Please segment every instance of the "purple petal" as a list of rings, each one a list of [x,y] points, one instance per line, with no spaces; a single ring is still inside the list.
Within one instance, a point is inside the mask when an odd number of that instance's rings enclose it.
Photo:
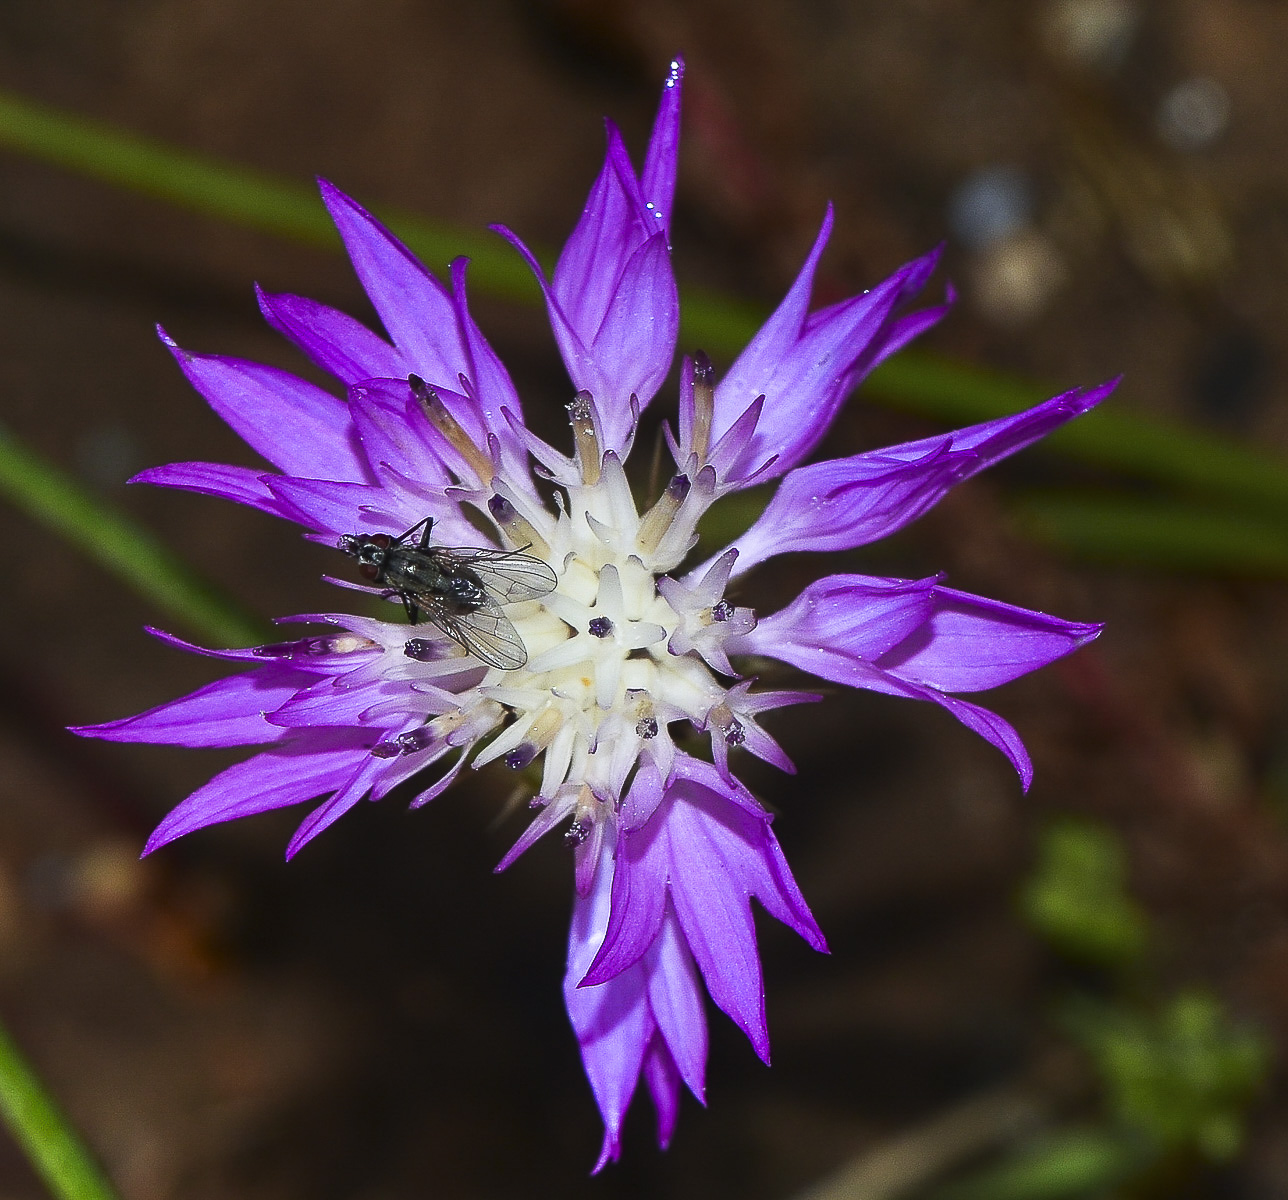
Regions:
[[[685,61],[678,55],[672,62],[664,84],[660,103],[651,135],[641,180],[641,192],[646,201],[659,215],[664,226],[669,228],[674,194],[678,160],[682,85]]]
[[[468,365],[459,345],[455,309],[447,289],[381,222],[326,180],[318,180],[322,198],[343,241],[357,275],[408,369],[437,384],[452,385]]]
[[[905,640],[927,620],[932,612],[935,578],[912,581],[852,575],[832,575],[819,580],[807,587],[787,608],[761,618],[755,629],[730,641],[728,652],[762,654],[787,662],[825,678],[834,678],[838,665],[843,672],[845,662],[875,659]]]
[[[647,952],[657,937],[666,913],[670,866],[663,827],[666,818],[655,811],[655,817],[634,835],[623,835],[619,838],[618,863],[612,894],[612,904],[602,945],[582,983],[585,987],[606,982],[638,962]],[[630,866],[626,866],[623,859],[627,845],[630,849]]]
[[[659,935],[647,954],[645,965],[650,1009],[669,1052],[668,1057],[689,1089],[699,1101],[705,1102],[705,1068],[708,1050],[707,1028],[701,988],[696,967],[673,913],[669,913],[663,923]],[[662,1118],[662,1105],[658,1101],[659,1117]],[[659,1140],[665,1144],[666,1138],[660,1135]]]
[[[948,438],[943,438],[922,457],[906,462],[876,454],[824,461],[793,470],[783,478],[764,513],[737,542],[739,557],[736,568],[738,573],[777,554],[798,551],[844,551],[881,539],[921,515],[972,470],[977,457],[971,452],[951,452]]]
[[[468,310],[466,281],[467,259],[458,257],[451,265],[453,300],[468,366],[462,373],[470,385],[472,403],[484,428],[501,445],[503,465],[512,482],[528,484],[530,480],[527,452],[523,442],[515,433],[511,421],[505,415],[507,409],[521,426],[523,421],[521,400],[508,372],[479,329]],[[445,386],[462,383],[459,375],[455,380],[443,381]],[[486,451],[489,439],[485,436],[480,441],[480,448]]]
[[[297,829],[286,849],[285,856],[288,862],[310,841],[326,829],[353,807],[370,791],[377,777],[389,768],[389,762],[367,755],[352,774],[330,798],[309,814]],[[404,774],[408,772],[404,763]]]
[[[173,809],[152,834],[144,850],[145,855],[189,832],[239,817],[300,803],[343,786],[367,754],[370,736],[360,731],[323,730],[260,754],[223,771]]]
[[[1006,756],[1020,777],[1023,789],[1027,791],[1031,784],[1033,775],[1032,763],[1017,731],[1006,721],[995,713],[971,702],[941,692],[934,688],[899,678],[874,666],[865,665],[845,678],[829,676],[839,682],[906,698],[929,701],[942,707],[968,728],[981,736]]]
[[[433,427],[413,397],[406,379],[363,379],[350,390],[350,408],[357,438],[372,469],[380,475],[382,466],[390,467],[401,476],[414,480],[440,495],[454,481],[434,450]]]
[[[609,920],[603,943],[581,984],[592,987],[622,974],[657,937],[668,894],[684,938],[698,965],[713,1000],[746,1032],[758,1054],[768,1060],[768,1042],[761,975],[749,900],[758,897],[771,913],[821,949],[825,943],[792,878],[763,813],[751,814],[710,764],[678,754],[676,778],[651,821],[641,829],[619,838]]]
[[[876,665],[852,645],[847,645],[842,629],[830,649],[811,647],[785,637],[767,638],[757,643],[755,652],[789,662],[820,677],[843,685],[936,703],[1003,752],[1018,772],[1026,791],[1032,779],[1032,765],[1018,734],[1005,720],[990,711],[925,684],[903,678]],[[751,642],[759,635],[767,623],[763,621],[744,641]]]
[[[669,371],[678,334],[679,302],[666,234],[657,234],[637,249],[623,267],[605,317],[590,339],[589,349],[603,381],[600,394],[591,389],[602,412],[607,409],[608,438],[614,447],[624,443],[623,427],[630,425],[630,396],[635,395],[642,410],[652,399]]]
[[[769,1039],[766,1025],[764,988],[749,898],[754,895],[769,906],[785,909],[775,896],[780,855],[772,854],[778,847],[765,819],[758,820],[727,801],[714,789],[682,781],[674,787],[669,812],[661,813],[655,823],[667,825],[674,875],[670,890],[679,924],[714,1002],[745,1032],[758,1056],[769,1062]],[[809,932],[794,921],[793,926],[821,946],[823,940],[810,918]]]
[[[580,1047],[583,1065],[605,1126],[603,1146],[595,1171],[619,1157],[621,1128],[642,1067],[645,1051],[655,1027],[648,1010],[643,967],[637,967],[596,988],[580,984],[597,950],[606,921],[613,876],[609,860],[603,859],[588,897],[575,897],[564,986],[565,1005]]]
[[[607,121],[608,147],[602,170],[592,187],[582,215],[563,248],[551,282],[552,293],[582,339],[589,345],[604,321],[615,298],[618,283],[628,261],[641,246],[666,229],[659,213],[649,209],[618,129]]]
[[[256,287],[261,310],[268,323],[293,342],[315,363],[347,384],[370,378],[405,378],[410,371],[399,351],[348,314],[305,297],[286,293],[270,294]]]
[[[386,696],[408,696],[405,681],[383,681],[363,686],[347,686],[344,678],[327,675],[309,680],[309,686],[299,688],[276,709],[266,713],[270,723],[281,728],[303,728],[333,726],[356,726],[364,724],[363,714]],[[377,734],[386,722],[373,724],[373,733]]]
[[[657,1136],[659,1147],[664,1150],[668,1148],[678,1119],[681,1076],[666,1044],[660,1037],[654,1036],[649,1045],[642,1067],[642,1073],[657,1111]]]
[[[421,518],[413,515],[410,506],[391,512],[391,507],[406,502],[406,497],[399,496],[380,486],[318,479],[270,477],[270,485],[284,515],[331,538],[358,531],[401,533]]]
[[[871,291],[806,316],[814,275],[833,222],[830,206],[819,234],[798,277],[781,304],[716,388],[713,438],[718,439],[754,399],[763,394],[767,401],[758,428],[728,478],[744,477],[776,454],[772,474],[781,474],[798,463],[824,436],[842,402],[873,362],[875,353],[888,337],[898,335],[899,327],[891,322],[892,310],[922,284],[937,260],[938,250],[910,263]]]
[[[184,462],[149,468],[134,476],[129,482],[182,489],[232,500],[289,520],[298,520],[293,511],[275,495],[268,483],[276,476],[258,469],[204,462]]]
[[[1096,387],[1074,389],[1058,395],[1022,412],[964,428],[949,434],[952,451],[973,451],[978,459],[968,474],[974,474],[1039,440],[1061,425],[1096,406],[1114,390],[1120,380],[1116,378]],[[921,458],[943,440],[943,434],[882,449],[879,453],[882,457],[910,461]]]
[[[363,377],[419,375],[433,386],[459,388],[462,375],[469,380],[485,423],[502,444],[513,467],[516,445],[501,411],[505,408],[520,414],[521,404],[509,376],[468,313],[464,288],[466,260],[460,258],[452,264],[454,295],[376,218],[328,182],[319,180],[323,199],[341,236],[361,282],[398,350],[401,363],[399,371],[374,371]],[[521,465],[515,478],[524,480],[527,471]]]
[[[276,368],[230,357],[194,354],[181,349],[163,330],[158,331],[193,386],[205,397],[215,411],[261,456],[287,474],[354,481],[370,479],[367,466],[354,442],[346,403],[320,388]]]
[[[898,676],[948,692],[970,692],[998,686],[1050,663],[1094,639],[1104,626],[1074,622],[936,585],[930,617],[915,633],[877,659],[877,666]]]
[[[267,722],[264,714],[278,708],[314,679],[308,673],[283,666],[273,665],[215,681],[197,691],[133,716],[95,725],[72,727],[71,732],[104,740],[203,747],[212,746],[225,747],[273,742],[284,737],[282,729]]]

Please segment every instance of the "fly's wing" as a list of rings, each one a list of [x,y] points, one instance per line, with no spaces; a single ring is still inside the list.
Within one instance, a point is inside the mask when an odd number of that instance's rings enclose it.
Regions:
[[[485,548],[455,548],[444,552],[453,561],[473,572],[489,593],[502,605],[539,598],[551,592],[557,585],[557,578],[550,566],[534,557],[520,552],[511,552]]]
[[[521,638],[494,600],[488,598],[477,607],[465,612],[455,612],[448,609],[438,596],[416,596],[424,615],[450,637],[485,664],[505,670],[519,669],[527,663],[528,656]]]

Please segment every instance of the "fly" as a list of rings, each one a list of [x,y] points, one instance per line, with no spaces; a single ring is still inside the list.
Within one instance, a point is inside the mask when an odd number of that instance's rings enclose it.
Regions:
[[[359,573],[367,580],[386,589],[385,596],[399,596],[412,625],[425,618],[483,663],[506,671],[524,667],[529,656],[515,628],[501,610],[502,605],[540,598],[556,588],[557,576],[547,564],[525,553],[487,548],[452,548],[430,545],[433,518],[424,519],[397,537],[382,533],[360,533],[341,537],[337,548],[357,559]]]

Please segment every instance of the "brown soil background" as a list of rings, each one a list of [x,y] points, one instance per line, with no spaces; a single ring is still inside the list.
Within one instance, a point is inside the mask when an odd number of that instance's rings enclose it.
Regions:
[[[1027,482],[1102,483],[1037,452],[965,486],[913,529],[849,559],[852,569],[895,574],[947,570],[956,586],[1110,626],[1093,649],[987,699],[1018,725],[1034,756],[1038,780],[1025,798],[1002,759],[938,712],[881,697],[840,695],[772,724],[801,770],[792,780],[749,769],[834,952],[820,958],[766,921],[761,927],[776,1065],[766,1071],[723,1016],[713,1012],[708,1112],[687,1100],[672,1150],[656,1152],[646,1102],[631,1115],[623,1164],[588,1182],[600,1129],[558,995],[569,902],[569,866],[558,843],[541,846],[502,878],[490,873],[518,826],[498,822],[509,783],[486,770],[422,812],[365,804],[284,867],[289,812],[198,834],[139,865],[135,853],[158,817],[233,755],[77,742],[61,727],[129,714],[198,686],[219,672],[142,634],[158,614],[24,517],[0,511],[7,577],[0,662],[0,1008],[130,1200],[400,1200],[423,1196],[784,1197],[977,1092],[1026,1075],[1054,1043],[1046,1015],[1066,976],[1017,918],[1014,901],[1043,819],[1067,811],[1110,821],[1130,845],[1133,889],[1163,931],[1156,970],[1167,983],[1204,982],[1279,1039],[1288,1027],[1288,635],[1284,585],[1090,566],[1023,538],[1008,514],[1008,497]],[[1284,364],[1288,173],[1288,7],[1270,0],[1191,0],[1137,8],[1138,23],[1116,64],[1077,65],[1053,28],[1080,5],[949,0],[659,0],[646,4],[313,0],[11,1],[0,7],[0,86],[187,147],[299,179],[323,174],[373,208],[391,205],[478,227],[497,220],[548,246],[569,230],[602,155],[601,113],[611,115],[641,153],[668,56],[683,49],[690,65],[675,241],[680,280],[772,304],[792,277],[829,197],[838,205],[837,233],[825,263],[825,299],[856,291],[950,234],[949,199],[970,173],[997,163],[1021,167],[1035,187],[1027,269],[1036,300],[998,284],[999,263],[950,237],[945,267],[964,299],[926,344],[938,352],[1072,386],[1126,372],[1115,405],[1199,423],[1288,451]],[[259,321],[250,281],[368,312],[344,260],[178,212],[6,155],[0,158],[0,378],[5,421],[26,441],[148,525],[260,614],[326,610],[340,603],[318,576],[334,564],[280,523],[218,501],[122,484],[143,466],[192,458],[249,463],[247,452],[187,387],[151,329],[158,320],[186,347],[302,367]],[[1286,1101],[1272,1087],[1255,1110],[1249,1151],[1235,1167],[1192,1178],[1170,1195],[1288,1196]],[[476,310],[529,399],[556,412],[567,388],[539,314],[480,301]],[[1229,128],[1209,147],[1181,153],[1158,138],[1154,115],[1171,88],[1196,75],[1216,79],[1230,97]],[[845,453],[931,432],[933,426],[864,405],[859,396],[831,443]],[[0,1138],[0,1198],[28,1200],[44,1194],[14,1148]],[[755,599],[769,608],[817,571],[794,558]]]

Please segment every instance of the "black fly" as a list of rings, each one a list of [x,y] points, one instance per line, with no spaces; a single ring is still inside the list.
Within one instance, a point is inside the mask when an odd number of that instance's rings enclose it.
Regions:
[[[411,624],[427,619],[483,663],[505,670],[519,669],[527,663],[527,652],[516,630],[499,606],[539,598],[556,588],[557,576],[547,564],[527,554],[488,548],[452,548],[429,545],[433,519],[428,517],[396,537],[384,533],[344,535],[337,548],[357,559],[360,575],[402,601]]]

